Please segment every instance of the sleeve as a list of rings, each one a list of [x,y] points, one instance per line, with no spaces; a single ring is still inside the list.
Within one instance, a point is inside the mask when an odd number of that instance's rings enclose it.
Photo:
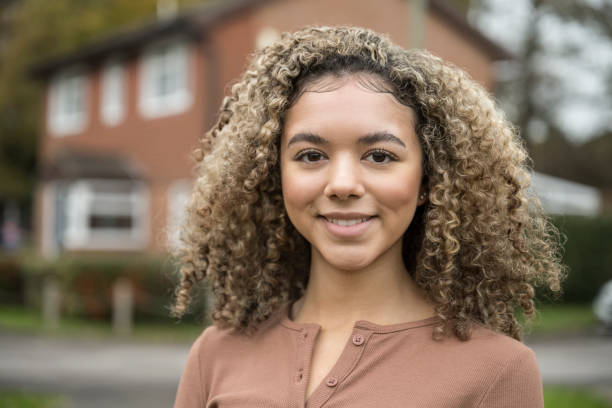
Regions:
[[[525,347],[502,368],[493,382],[485,393],[477,408],[513,408],[517,407],[544,408],[542,381],[540,371],[533,351],[529,348]]]
[[[173,408],[205,408],[206,396],[204,395],[202,378],[200,353],[203,337],[203,333],[193,344],[188,355],[186,362],[178,387]]]

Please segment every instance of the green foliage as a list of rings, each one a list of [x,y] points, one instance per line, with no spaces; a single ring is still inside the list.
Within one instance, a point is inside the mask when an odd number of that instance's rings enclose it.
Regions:
[[[65,406],[60,397],[55,396],[13,391],[0,391],[0,406],[6,408],[57,408]]]
[[[533,321],[527,328],[526,334],[530,336],[543,336],[547,337],[565,335],[572,333],[577,334],[592,331],[597,324],[597,320],[594,314],[593,308],[590,303],[580,304],[548,304],[542,305],[537,308],[537,314]],[[519,314],[519,319],[523,322],[523,316]]]
[[[22,268],[18,256],[2,255],[0,258],[0,303],[7,304],[14,304],[23,303],[23,279]]]
[[[62,294],[62,309],[63,315],[74,317],[86,317],[108,322],[112,314],[112,295],[114,283],[120,278],[126,279],[132,288],[135,319],[141,321],[151,321],[168,319],[169,307],[173,300],[174,288],[178,279],[175,273],[176,267],[168,258],[159,256],[138,254],[128,255],[102,255],[65,255],[51,261],[33,256],[25,257],[21,265],[22,273],[25,277],[28,295],[26,301],[29,306],[38,308],[40,304],[40,297],[45,279],[50,276],[58,280]],[[205,318],[204,314],[206,297],[202,294],[194,305],[195,313],[184,320],[202,322]]]
[[[0,303],[0,331],[15,332],[57,337],[83,337],[103,339],[115,338],[117,334],[113,332],[111,321],[99,321],[85,318],[62,316],[56,328],[44,326],[40,310],[18,306],[5,306]],[[128,338],[137,341],[168,343],[184,343],[191,344],[210,322],[177,322],[169,317],[164,320],[149,321],[145,322],[137,320]]]
[[[569,268],[568,276],[563,285],[563,299],[567,302],[592,302],[602,285],[612,278],[612,215],[597,217],[586,217],[570,216],[558,217],[554,219],[555,224],[567,238],[563,261]]]
[[[544,387],[544,399],[546,408],[574,408],[578,407],[583,408],[612,408],[612,404],[599,397],[592,392],[584,389],[574,388],[558,387]]]

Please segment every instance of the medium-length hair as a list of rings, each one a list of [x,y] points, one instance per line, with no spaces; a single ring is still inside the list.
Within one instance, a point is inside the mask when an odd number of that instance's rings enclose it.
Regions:
[[[382,92],[388,92],[416,113],[415,129],[423,151],[423,170],[428,199],[417,211],[403,238],[403,260],[411,276],[433,304],[440,320],[432,332],[437,340],[449,332],[466,341],[474,321],[520,340],[521,328],[514,314],[521,311],[528,318],[534,315],[534,284],[541,284],[559,292],[564,269],[560,262],[559,234],[542,210],[539,201],[528,189],[530,182],[529,160],[517,133],[485,89],[459,68],[423,50],[401,48],[382,35],[367,29],[352,27],[310,27],[284,36],[277,42],[253,54],[250,64],[223,102],[216,125],[203,137],[196,153],[197,175],[181,234],[182,246],[176,254],[181,266],[172,314],[180,318],[190,305],[192,288],[205,279],[214,297],[211,318],[217,326],[251,332],[284,303],[299,298],[306,288],[309,274],[310,246],[289,221],[283,202],[279,158],[284,115],[309,83],[325,75],[357,75]]]

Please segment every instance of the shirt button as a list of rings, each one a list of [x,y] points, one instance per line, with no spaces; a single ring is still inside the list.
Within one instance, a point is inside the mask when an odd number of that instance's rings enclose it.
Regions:
[[[338,382],[337,378],[335,377],[331,377],[327,379],[326,384],[327,386],[332,387],[336,386]]]
[[[360,334],[355,334],[352,339],[353,344],[357,346],[359,346],[363,344],[365,340],[363,336]]]

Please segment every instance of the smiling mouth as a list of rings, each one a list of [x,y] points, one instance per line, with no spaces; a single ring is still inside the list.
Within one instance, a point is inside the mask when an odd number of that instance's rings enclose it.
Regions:
[[[336,225],[343,226],[351,226],[359,224],[367,221],[375,217],[371,217],[367,217],[352,219],[339,219],[324,217],[323,218],[327,220],[327,221]]]

